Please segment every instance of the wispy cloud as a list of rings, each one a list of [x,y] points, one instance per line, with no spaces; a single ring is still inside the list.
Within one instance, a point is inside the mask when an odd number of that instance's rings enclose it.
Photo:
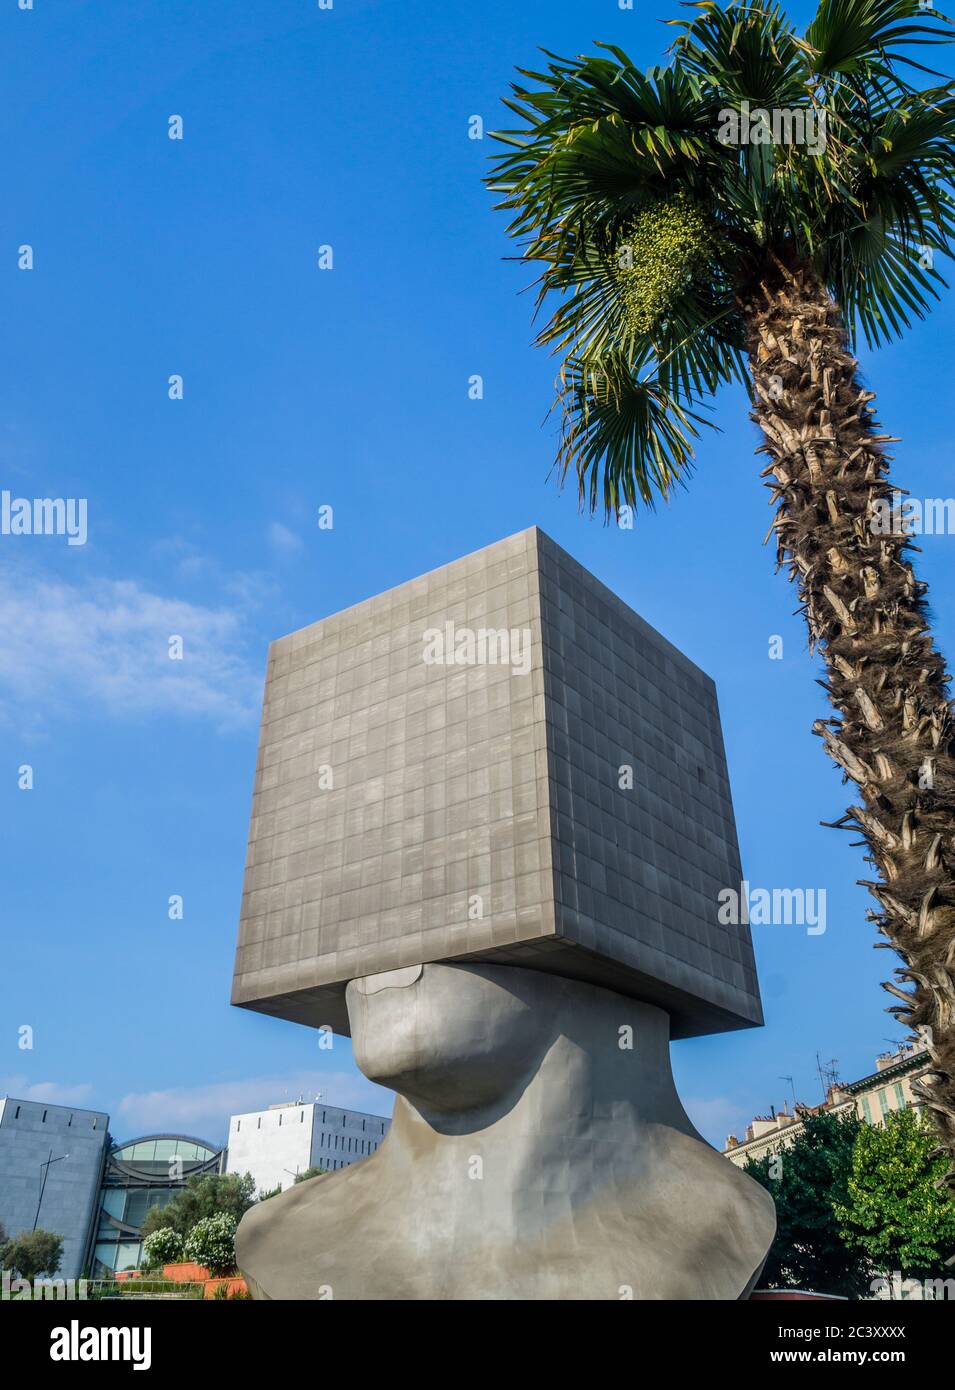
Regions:
[[[276,551],[286,554],[294,553],[303,549],[303,542],[300,536],[282,523],[277,521],[272,521],[268,527],[267,536],[269,543]]]
[[[82,1106],[87,1104],[93,1092],[93,1086],[89,1083],[66,1085],[52,1081],[30,1082],[23,1074],[11,1074],[0,1077],[0,1096],[7,1096],[26,1101],[46,1102],[52,1105],[71,1105]]]
[[[123,1097],[111,1119],[111,1129],[117,1137],[127,1138],[151,1132],[171,1131],[188,1133],[215,1143],[224,1143],[230,1116],[265,1109],[270,1105],[301,1098],[308,1102],[320,1094],[329,1105],[362,1110],[374,1114],[391,1115],[394,1094],[356,1074],[341,1072],[302,1072],[277,1076],[257,1077],[149,1092],[134,1092]]]
[[[161,714],[208,719],[225,728],[254,719],[261,696],[262,672],[244,648],[244,604],[210,606],[156,593],[134,580],[62,579],[0,566],[0,686],[8,705],[7,717],[35,720],[37,716],[61,715],[84,702],[97,705],[116,718]],[[182,638],[182,660],[170,659],[170,638]]]

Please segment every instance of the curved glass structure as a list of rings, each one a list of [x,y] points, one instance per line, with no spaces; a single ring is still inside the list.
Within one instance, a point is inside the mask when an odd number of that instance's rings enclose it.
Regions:
[[[93,1277],[105,1277],[116,1272],[139,1267],[141,1256],[141,1228],[150,1207],[167,1205],[185,1185],[189,1178],[197,1174],[218,1173],[221,1169],[222,1151],[192,1136],[161,1134],[148,1136],[112,1147],[106,1159],[90,1264]]]

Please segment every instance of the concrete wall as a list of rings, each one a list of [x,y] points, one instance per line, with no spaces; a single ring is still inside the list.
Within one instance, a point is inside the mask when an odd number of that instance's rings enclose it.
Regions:
[[[232,1001],[280,1017],[348,1033],[343,993],[348,979],[430,960],[485,960],[531,967],[585,979],[668,1008],[677,1037],[762,1022],[749,928],[718,923],[718,892],[740,886],[741,873],[715,691],[712,681],[543,534],[533,527],[273,643],[270,648]],[[529,635],[527,669],[515,662],[428,663],[426,634],[450,625],[456,633],[493,629]],[[633,787],[619,786],[623,763],[634,767]]]
[[[96,1206],[108,1133],[108,1114],[81,1109],[6,1098],[0,1100],[0,1218],[9,1236],[33,1229],[42,1178],[41,1165],[51,1156],[70,1155],[50,1166],[39,1216],[38,1226],[64,1237],[63,1257],[58,1275],[67,1279],[81,1276],[91,1220]]]
[[[378,1147],[390,1126],[390,1119],[317,1103],[281,1106],[230,1118],[227,1171],[240,1174],[251,1173],[260,1192],[293,1186],[295,1176],[314,1165],[333,1171],[366,1157]]]
[[[574,961],[578,976],[651,999],[671,1009],[673,1037],[763,1022],[749,927],[718,923],[718,895],[726,886],[739,889],[742,873],[714,682],[548,537],[538,531],[548,765],[555,866],[557,933],[594,955]]]

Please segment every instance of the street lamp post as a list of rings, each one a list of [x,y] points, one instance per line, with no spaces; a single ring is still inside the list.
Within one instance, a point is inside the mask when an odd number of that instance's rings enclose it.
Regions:
[[[37,1228],[45,1187],[50,1166],[54,1163],[68,1158],[69,1154],[64,1155],[53,1158],[53,1151],[51,1148],[49,1159],[40,1165],[43,1172],[37,1209],[33,1227],[34,1232]]]

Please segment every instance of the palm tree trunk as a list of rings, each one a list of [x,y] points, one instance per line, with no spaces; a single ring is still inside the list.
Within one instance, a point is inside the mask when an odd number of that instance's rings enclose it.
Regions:
[[[896,517],[889,534],[879,534],[893,490],[888,478],[887,436],[878,432],[869,392],[860,383],[837,306],[811,269],[788,270],[776,262],[746,309],[750,366],[755,390],[754,419],[762,430],[776,514],[774,525],[780,566],[786,564],[798,587],[812,647],[823,655],[834,717],[814,724],[830,756],[859,790],[859,801],[838,824],[859,831],[878,877],[865,883],[879,904],[868,915],[902,959],[897,981],[882,986],[901,1002],[890,1009],[928,1049],[933,1067],[915,1088],[940,1132],[941,1151],[955,1159],[955,766],[947,672],[929,633],[924,584],[917,580],[907,554],[916,548]],[[944,1181],[955,1191],[955,1164]]]

